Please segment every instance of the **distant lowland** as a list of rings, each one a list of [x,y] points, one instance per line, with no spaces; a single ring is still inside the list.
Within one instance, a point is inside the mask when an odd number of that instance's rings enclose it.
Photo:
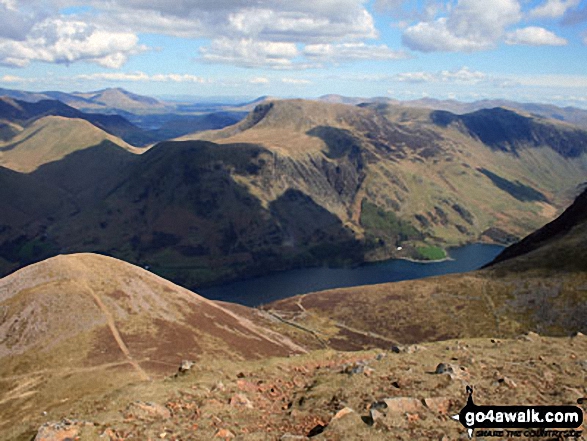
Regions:
[[[369,99],[326,96],[313,100],[262,98],[241,104],[205,104],[166,102],[113,88],[89,93],[29,92],[1,89],[0,106],[0,200],[4,211],[0,219],[0,274],[5,275],[28,265],[59,254],[95,252],[136,264],[191,290],[281,270],[325,265],[340,266],[390,259],[437,260],[445,258],[447,248],[476,242],[509,245],[555,218],[585,188],[587,163],[587,130],[581,122],[582,109],[490,101],[471,103],[426,100],[403,102],[380,98]]]

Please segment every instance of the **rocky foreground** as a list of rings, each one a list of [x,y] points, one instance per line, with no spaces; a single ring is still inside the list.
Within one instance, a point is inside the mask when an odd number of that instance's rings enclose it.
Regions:
[[[200,359],[192,366],[188,363],[174,376],[152,382],[127,386],[97,400],[70,404],[69,408],[41,415],[37,419],[39,429],[20,434],[20,438],[38,441],[73,440],[209,440],[213,439],[272,440],[384,440],[441,440],[468,439],[464,428],[449,417],[459,412],[466,402],[466,385],[474,386],[476,405],[577,405],[578,399],[585,414],[587,403],[579,400],[587,395],[587,337],[581,334],[567,338],[549,338],[530,333],[511,340],[483,339],[454,340],[418,345],[392,347],[385,351],[341,352],[326,350],[298,356],[237,363]]]

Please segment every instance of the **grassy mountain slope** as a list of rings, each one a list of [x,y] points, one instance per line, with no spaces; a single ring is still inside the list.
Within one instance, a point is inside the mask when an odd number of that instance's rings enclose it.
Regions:
[[[501,99],[488,99],[469,102],[465,102],[454,100],[440,100],[432,98],[426,98],[415,100],[409,100],[405,101],[384,97],[364,98],[366,97],[347,97],[339,95],[325,95],[318,98],[321,101],[335,103],[340,103],[356,105],[363,103],[379,103],[409,108],[417,108],[446,111],[457,114],[465,114],[475,112],[484,109],[489,109],[500,107],[532,114],[536,116],[563,121],[583,128],[587,128],[587,110],[571,106],[561,107],[549,104],[539,103],[524,103]]]
[[[469,126],[480,120],[484,125],[467,130],[463,123],[438,117],[438,112],[377,104],[358,107],[297,100],[284,100],[258,106],[242,123],[222,130],[197,134],[190,137],[222,143],[246,142],[261,145],[272,153],[273,168],[280,177],[268,190],[251,183],[250,188],[262,199],[271,200],[277,190],[293,187],[310,195],[318,193],[321,204],[361,234],[369,220],[361,221],[361,207],[364,199],[384,212],[392,213],[430,238],[438,237],[445,243],[456,244],[485,237],[495,239],[511,235],[522,236],[551,218],[570,201],[569,197],[584,180],[587,132],[568,126],[523,115],[503,109],[493,109],[466,116]],[[391,230],[386,236],[371,235],[373,240],[381,239],[388,244],[388,253],[401,239]],[[298,177],[287,169],[293,161],[305,176]],[[314,173],[324,176],[329,182],[324,184],[309,176]],[[524,135],[516,135],[521,127],[528,127]],[[500,139],[487,138],[491,134],[499,134]],[[507,149],[510,143],[518,147]]]
[[[212,302],[139,268],[105,256],[82,254],[57,257],[28,267],[0,280],[0,430],[3,434],[14,425],[15,419],[27,420],[43,411],[51,412],[66,403],[76,403],[130,384],[170,375],[176,371],[182,359],[202,361],[216,359],[239,361],[306,352],[303,348],[278,331],[281,325],[273,324],[260,314],[241,307],[246,314],[234,312],[220,304]]]
[[[239,437],[246,439],[281,439],[288,436],[322,439],[455,439],[466,436],[462,427],[448,417],[459,412],[466,402],[465,385],[474,385],[475,403],[510,405],[584,405],[587,338],[582,334],[569,338],[571,331],[586,331],[587,271],[566,258],[570,248],[580,260],[585,246],[587,216],[586,191],[555,221],[510,249],[509,258],[479,272],[414,281],[322,292],[286,299],[268,306],[269,314],[237,305],[212,302],[141,269],[112,258],[90,254],[61,256],[26,268],[0,280],[0,429],[7,440],[55,435],[93,439],[151,438],[192,439]],[[170,377],[181,359],[196,359],[196,364],[188,374]],[[442,362],[447,372],[438,371]]]
[[[375,351],[353,353],[322,351],[288,359],[282,358],[236,364],[219,361],[197,364],[194,371],[177,378],[125,387],[92,402],[80,399],[75,406],[64,404],[43,416],[34,416],[30,423],[18,425],[11,430],[33,437],[36,433],[66,433],[86,439],[166,439],[208,440],[213,439],[273,440],[396,440],[467,439],[465,428],[449,417],[458,413],[467,402],[466,385],[474,385],[474,400],[477,405],[577,405],[577,400],[585,395],[583,354],[587,348],[587,338],[543,338],[530,334],[515,340],[471,339],[410,346],[398,353]],[[450,366],[451,372],[433,374],[440,363]],[[65,414],[74,421],[58,423]]]
[[[58,252],[100,252],[142,265],[150,265],[158,274],[191,288],[215,282],[300,266],[349,263],[393,257],[430,258],[443,253],[437,248],[477,241],[508,242],[551,220],[584,181],[587,164],[585,146],[586,133],[570,126],[499,109],[461,116],[434,112],[377,105],[352,106],[295,100],[261,104],[236,126],[194,135],[209,141],[181,141],[161,143],[140,156],[104,145],[76,152],[37,169],[30,177],[42,188],[53,189],[61,207],[13,227],[8,221],[0,234],[0,253],[4,273],[31,262],[31,248],[39,260]],[[500,139],[487,138],[490,133],[500,133]]]
[[[21,101],[12,99],[5,97],[0,97],[0,121],[4,120],[22,125],[28,125],[37,120],[46,116],[59,116],[69,118],[74,118],[86,120],[95,126],[113,135],[121,138],[135,145],[145,145],[158,140],[148,133],[140,129],[121,116],[117,115],[110,115],[85,113],[60,101],[50,99],[33,102]]]
[[[143,152],[116,137],[107,133],[85,120],[55,116],[48,116],[36,120],[17,135],[13,137],[8,141],[0,144],[0,165],[16,171],[28,173],[47,163],[59,160],[73,152],[97,145],[105,141],[109,141],[129,151],[137,154]]]
[[[504,329],[495,329],[485,338],[470,338],[478,333],[481,310],[451,318],[446,302],[437,301],[441,295],[430,292],[431,309],[444,320],[443,342],[423,343],[431,336],[412,331],[436,315],[420,316],[421,305],[417,301],[404,311],[400,297],[376,298],[379,313],[391,315],[382,300],[410,316],[390,315],[394,321],[411,319],[412,328],[404,328],[399,341],[418,343],[405,345],[384,336],[386,324],[379,322],[377,332],[346,327],[333,339],[336,325],[316,316],[316,302],[294,299],[307,320],[298,320],[295,327],[274,320],[263,312],[236,305],[211,302],[135,266],[104,256],[85,254],[60,256],[26,268],[0,280],[0,429],[6,441],[55,436],[85,439],[160,438],[201,440],[236,436],[245,439],[282,439],[285,435],[321,439],[423,439],[464,436],[462,426],[447,417],[459,412],[466,402],[465,385],[474,385],[476,404],[521,405],[574,405],[587,391],[584,385],[586,336],[552,338],[533,334],[519,335],[529,323],[513,330],[518,339],[496,338]],[[322,299],[322,306],[334,313],[334,320],[339,319],[341,299]],[[351,307],[353,318],[367,312],[363,297],[356,295]],[[196,361],[188,373],[172,376],[183,359]],[[444,340],[458,323],[470,322],[456,340]],[[379,348],[371,351],[344,352],[366,346]],[[476,288],[469,280],[461,279],[462,288]],[[440,290],[448,278],[435,280]],[[459,295],[451,284],[453,302]],[[397,284],[400,295],[406,284]],[[442,362],[447,372],[438,373]],[[478,302],[469,292],[470,302]],[[543,308],[533,304],[536,313]]]
[[[582,272],[587,271],[587,191],[581,194],[573,204],[556,219],[503,251],[496,259],[487,266],[499,271],[552,271],[561,270],[575,272]]]
[[[276,302],[266,308],[286,319],[324,333],[323,338],[334,344],[344,345],[346,341],[361,341],[354,336],[363,336],[365,345],[378,344],[378,340],[400,341],[404,343],[476,336],[512,336],[528,329],[551,335],[566,335],[578,331],[587,332],[587,275],[584,252],[587,242],[587,192],[584,192],[559,218],[506,250],[486,269],[466,274],[452,275],[412,281],[327,291],[300,296]]]

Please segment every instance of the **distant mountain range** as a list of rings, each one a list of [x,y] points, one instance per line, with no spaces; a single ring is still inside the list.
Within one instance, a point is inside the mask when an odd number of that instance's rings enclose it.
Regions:
[[[79,92],[68,93],[56,91],[36,92],[30,92],[0,88],[0,96],[4,96],[15,99],[32,103],[44,100],[56,100],[82,111],[88,112],[101,113],[108,111],[117,110],[129,112],[133,113],[138,112],[151,112],[156,111],[161,113],[167,110],[171,110],[173,107],[154,98],[137,95],[120,88],[113,88],[90,92],[85,93]]]
[[[587,132],[569,124],[498,108],[463,115],[377,103],[354,106],[299,100],[262,101],[241,122],[223,129],[195,133],[139,151],[88,124],[73,127],[70,116],[92,122],[95,118],[54,100],[28,103],[4,99],[3,116],[9,131],[22,124],[22,131],[3,144],[0,195],[5,210],[0,222],[0,269],[5,274],[24,265],[64,252],[101,252],[150,268],[157,273],[190,288],[276,270],[310,265],[354,263],[393,257],[429,259],[444,255],[444,247],[479,241],[509,243],[551,220],[577,193],[585,181]],[[66,116],[46,119],[48,112]],[[69,130],[72,136],[60,138]]]
[[[424,98],[416,100],[406,100],[402,101],[386,97],[365,98],[355,97],[347,97],[339,95],[325,95],[318,98],[321,101],[333,103],[340,103],[352,105],[356,105],[364,103],[379,103],[416,108],[425,108],[435,110],[443,110],[458,114],[462,114],[474,112],[479,110],[500,107],[516,110],[543,117],[563,121],[583,127],[587,129],[587,110],[571,106],[561,107],[549,104],[533,103],[523,103],[502,99],[488,99],[471,102],[464,102],[453,100],[441,100],[430,98]]]

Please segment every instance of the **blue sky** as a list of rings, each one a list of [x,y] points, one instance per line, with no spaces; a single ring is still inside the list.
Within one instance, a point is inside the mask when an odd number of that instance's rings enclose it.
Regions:
[[[361,97],[384,96],[402,99],[429,97],[468,101],[487,98],[501,98],[587,107],[587,0],[427,0],[413,1],[391,0],[176,0],[172,2],[160,0],[0,0],[0,87],[30,90],[90,91],[106,87],[122,87],[137,93],[150,95],[237,96],[258,96],[262,95],[314,97],[330,93]]]

